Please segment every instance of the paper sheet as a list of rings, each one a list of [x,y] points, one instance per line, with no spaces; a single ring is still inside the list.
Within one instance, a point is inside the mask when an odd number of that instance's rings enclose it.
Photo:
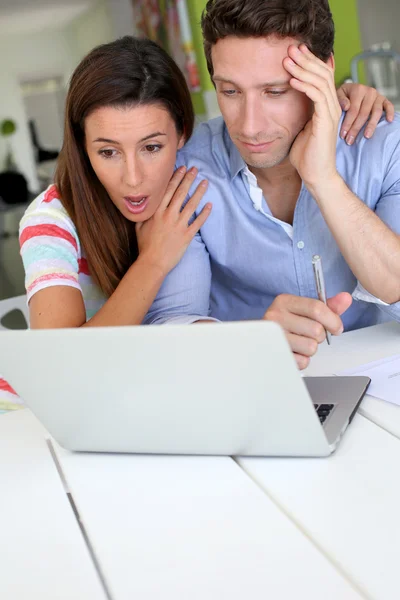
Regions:
[[[386,401],[400,406],[400,354],[362,365],[352,369],[342,371],[336,375],[364,375],[371,378],[371,383],[367,391],[367,394]]]

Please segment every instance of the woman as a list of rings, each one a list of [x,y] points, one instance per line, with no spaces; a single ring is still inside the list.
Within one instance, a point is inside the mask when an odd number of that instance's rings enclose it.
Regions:
[[[180,169],[174,173],[176,154],[193,132],[194,117],[190,96],[184,77],[174,62],[164,51],[151,41],[126,37],[95,49],[80,63],[72,77],[66,105],[64,144],[60,156],[54,185],[32,203],[21,222],[20,236],[21,252],[25,268],[31,328],[40,328],[134,325],[142,322],[169,271],[178,263],[192,239],[209,216],[212,207],[208,204],[192,223],[191,218],[207,187],[207,181],[202,182],[182,210],[183,204],[197,173],[195,167],[186,173]],[[12,390],[0,381],[0,391],[12,398]]]

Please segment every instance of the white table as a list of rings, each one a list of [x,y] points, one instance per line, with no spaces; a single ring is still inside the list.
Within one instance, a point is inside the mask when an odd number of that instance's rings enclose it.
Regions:
[[[400,551],[400,441],[391,432],[400,437],[400,408],[370,397],[366,397],[340,445],[335,455],[327,459],[240,459],[239,463],[246,471],[330,559],[367,597],[382,600],[398,600],[400,593],[399,559]],[[329,374],[400,352],[400,325],[391,323],[348,333],[333,339],[330,347],[323,345],[307,370],[307,375]]]
[[[304,598],[308,600],[357,600],[368,597],[361,594],[238,466],[232,459],[215,457],[153,457],[147,456],[71,454],[56,447],[57,456],[112,600],[150,600],[169,599],[212,600],[248,598],[252,600]],[[12,550],[1,555],[0,566],[8,572],[5,579],[0,575],[0,597],[15,600],[79,598],[91,599],[104,598],[57,473],[43,438],[43,432],[29,411],[24,410],[0,418],[0,437],[3,453],[1,482],[7,482],[7,502],[0,507],[2,546]],[[24,548],[20,551],[18,539],[24,533]],[[15,502],[16,516],[7,522]],[[10,451],[19,455],[9,460]],[[14,581],[23,575],[25,582]],[[22,521],[14,522],[22,512]]]
[[[0,599],[8,600],[107,600],[97,573],[62,485],[45,440],[45,432],[27,409],[0,416]]]
[[[367,397],[335,455],[328,459],[241,459],[236,463],[229,458],[70,454],[56,446],[56,454],[109,594],[108,598],[65,492],[41,428],[28,409],[0,417],[0,597],[14,600],[83,599],[117,600],[200,599],[240,598],[285,600],[294,598],[346,600],[359,598],[390,600],[399,598],[398,558],[400,554],[400,483],[399,476],[400,455],[400,408]],[[322,346],[307,372],[314,375],[329,373],[400,352],[400,325],[387,324],[335,337],[330,348]]]
[[[376,360],[400,353],[400,324],[392,322],[358,330],[344,334],[337,338],[333,337],[330,348],[325,344],[321,345],[316,356],[312,360],[310,365],[304,374],[313,375],[331,374]],[[400,438],[400,407],[367,395],[360,406],[359,412],[364,416],[399,438]]]

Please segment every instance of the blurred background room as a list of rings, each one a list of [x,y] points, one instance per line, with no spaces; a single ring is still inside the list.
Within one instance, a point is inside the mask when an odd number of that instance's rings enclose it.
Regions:
[[[62,146],[64,105],[69,78],[79,61],[95,46],[128,34],[147,36],[161,44],[174,58],[185,73],[191,90],[198,122],[219,115],[214,91],[208,75],[203,54],[199,20],[207,0],[0,0],[0,299],[24,294],[24,278],[18,243],[18,223],[29,202],[52,182],[58,154]],[[330,0],[337,31],[335,51],[337,83],[352,78],[375,86],[392,100],[400,111],[400,36],[398,26],[400,22],[400,0]]]

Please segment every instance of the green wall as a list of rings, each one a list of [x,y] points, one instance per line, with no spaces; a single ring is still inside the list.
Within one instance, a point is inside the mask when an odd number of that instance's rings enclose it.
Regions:
[[[340,83],[345,78],[350,75],[350,62],[352,57],[362,51],[361,37],[360,33],[357,4],[357,0],[330,0],[330,4],[336,28],[335,54],[336,70],[336,83]]]
[[[200,77],[203,90],[207,90],[214,89],[208,73],[206,60],[204,54],[202,36],[201,28],[200,24],[202,12],[206,4],[206,0],[188,0],[187,5],[192,28],[193,40],[196,52],[200,74]]]
[[[357,0],[329,0],[335,23],[336,31],[335,53],[336,71],[336,82],[339,83],[345,78],[350,75],[350,61],[353,56],[362,50],[358,16]],[[197,56],[203,90],[208,90],[213,89],[208,73],[203,50],[202,39],[200,24],[201,13],[205,6],[207,0],[187,0],[188,7],[192,28],[194,44]],[[202,108],[202,103],[201,94],[193,94],[196,96],[195,101],[196,112],[203,112],[196,108]]]

